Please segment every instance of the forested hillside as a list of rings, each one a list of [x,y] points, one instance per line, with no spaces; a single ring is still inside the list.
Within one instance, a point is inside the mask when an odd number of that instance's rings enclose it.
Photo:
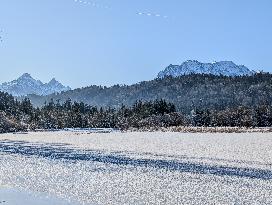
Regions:
[[[178,111],[188,114],[195,109],[224,110],[228,108],[235,108],[239,106],[249,107],[252,108],[261,104],[270,104],[272,101],[272,75],[267,73],[260,73],[251,76],[231,77],[199,74],[185,75],[177,78],[169,77],[143,82],[129,86],[123,85],[117,85],[110,87],[92,86],[42,97],[41,96],[33,95],[27,96],[35,106],[42,106],[46,102],[50,102],[52,98],[55,101],[59,100],[61,104],[70,98],[72,101],[83,102],[92,106],[113,107],[119,107],[123,104],[131,107],[137,100],[149,101],[159,99],[164,99],[168,102],[172,103],[176,106]]]
[[[156,126],[161,127],[176,126],[185,123],[185,119],[181,113],[177,113],[174,105],[163,100],[159,100],[147,102],[143,102],[139,101],[135,102],[133,106],[129,107],[123,105],[119,109],[111,108],[105,108],[87,105],[81,102],[73,102],[68,100],[61,104],[58,102],[51,101],[40,108],[33,107],[29,99],[25,99],[20,102],[16,100],[10,95],[6,93],[0,92],[0,133],[5,132],[11,132],[27,130],[44,129],[84,128],[110,128],[127,129],[131,127],[135,128]]]
[[[177,78],[167,77],[147,82],[143,82],[130,86],[121,86],[117,85],[109,88],[105,87],[93,86],[44,97],[36,96],[32,95],[19,101],[12,96],[6,93],[0,92],[0,132],[10,132],[23,130],[46,129],[81,128],[116,128],[125,130],[130,128],[182,126],[196,126],[217,127],[228,126],[232,127],[236,126],[241,127],[268,127],[272,126],[272,74],[257,74],[253,76],[233,77],[206,75],[194,75],[182,76]],[[33,106],[32,102],[38,102],[40,107]]]
[[[20,102],[16,100],[10,95],[6,93],[0,92],[0,133],[5,132],[10,132],[24,130],[26,127],[24,123],[23,122],[28,113],[29,107],[29,106],[33,107],[30,103],[30,101],[26,101]],[[28,104],[25,103],[28,102]]]
[[[84,128],[115,128],[125,130],[132,128],[145,129],[177,126],[210,127],[272,127],[272,107],[269,101],[264,101],[256,106],[251,107],[247,106],[238,106],[221,110],[198,108],[194,108],[189,114],[177,111],[175,105],[164,100],[144,101],[137,101],[131,106],[122,105],[118,108],[110,107],[101,107],[93,106],[80,102],[73,102],[69,99],[63,103],[51,101],[36,109],[27,98],[20,102],[16,100],[10,95],[0,92],[0,132],[10,132],[27,130],[44,129]]]

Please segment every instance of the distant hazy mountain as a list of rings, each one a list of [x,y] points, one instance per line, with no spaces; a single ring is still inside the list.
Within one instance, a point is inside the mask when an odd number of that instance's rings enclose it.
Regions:
[[[165,70],[160,72],[158,75],[159,78],[162,78],[166,76],[178,77],[179,76],[191,74],[211,74],[215,75],[232,76],[240,76],[251,75],[255,73],[255,72],[250,70],[246,67],[243,65],[237,65],[231,61],[225,61],[210,63],[202,63],[194,60],[190,60],[185,62],[180,65],[169,65]]]
[[[59,93],[63,91],[67,91],[72,89],[63,85],[54,78],[48,83],[43,83],[39,80],[32,78],[30,74],[26,73],[17,79],[10,82],[7,82],[0,85],[0,90],[8,93],[14,96],[25,96],[29,94],[33,94],[45,96],[43,95],[49,95],[55,93]]]

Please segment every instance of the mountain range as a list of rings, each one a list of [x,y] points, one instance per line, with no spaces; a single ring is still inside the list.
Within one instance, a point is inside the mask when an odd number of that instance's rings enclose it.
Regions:
[[[217,76],[246,76],[250,76],[257,72],[255,72],[242,65],[237,65],[231,61],[225,61],[210,63],[202,63],[195,60],[189,60],[179,65],[170,65],[164,70],[160,72],[157,76],[159,78],[163,78],[167,76],[176,77],[193,74],[211,74]],[[45,96],[57,93],[59,93],[71,90],[71,88],[63,85],[54,78],[48,83],[43,83],[39,80],[34,79],[30,74],[26,73],[17,79],[10,82],[4,83],[0,85],[0,91],[3,91],[17,97],[22,96],[32,95]],[[90,96],[84,96],[87,98]]]
[[[179,66],[170,65],[163,71],[159,73],[157,78],[149,81],[145,81],[130,85],[115,85],[110,87],[94,85],[82,88],[72,90],[68,87],[64,86],[54,79],[48,83],[44,84],[40,81],[33,79],[29,74],[25,74],[18,79],[9,83],[5,83],[0,87],[4,90],[16,96],[22,96],[16,98],[21,100],[26,97],[29,98],[33,105],[38,107],[43,106],[45,102],[49,102],[53,101],[63,103],[67,100],[81,102],[91,105],[101,107],[120,107],[124,105],[132,106],[138,100],[149,101],[151,100],[162,99],[175,104],[177,108],[185,113],[189,113],[194,108],[223,110],[223,109],[240,106],[255,106],[267,102],[272,102],[272,74],[252,71],[244,66],[239,66],[229,61],[207,64],[201,63],[197,61],[187,61]]]
[[[34,79],[30,74],[26,73],[25,72],[22,76],[17,79],[10,82],[7,82],[0,85],[0,89],[1,91],[6,92],[14,96],[25,96],[29,94],[34,94],[43,96],[48,95],[55,93],[59,93],[63,91],[67,91],[72,89],[71,88],[63,85],[54,78],[50,81],[47,83],[43,83],[39,80]]]
[[[252,71],[245,66],[243,65],[237,65],[231,61],[225,61],[210,63],[202,63],[195,60],[189,60],[179,65],[170,65],[163,71],[162,71],[158,74],[158,78],[162,78],[166,76],[178,77],[179,76],[193,74],[210,74],[214,75],[233,76],[238,76],[251,75],[255,73],[255,71]]]

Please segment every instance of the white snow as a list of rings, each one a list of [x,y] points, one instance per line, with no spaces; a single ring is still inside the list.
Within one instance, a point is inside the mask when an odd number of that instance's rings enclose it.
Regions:
[[[8,93],[13,95],[14,96],[25,96],[29,94],[46,95],[52,94],[55,93],[59,93],[63,91],[66,91],[71,89],[70,87],[66,87],[64,86],[54,78],[48,83],[43,83],[39,80],[34,80],[36,79],[32,78],[30,74],[26,73],[17,79],[10,82],[2,83],[4,84],[0,85],[0,90]]]
[[[110,133],[77,133],[69,132],[58,132],[30,133],[25,135],[9,134],[0,135],[0,187],[1,185],[50,194],[54,196],[78,201],[83,204],[261,204],[272,204],[272,153],[271,149],[272,143],[272,133],[234,133],[230,134],[216,133],[164,133],[160,132],[144,133],[131,132],[127,133],[116,132]]]
[[[172,65],[168,66],[165,70],[160,72],[158,75],[159,79],[165,76],[171,76],[175,77],[184,75],[193,74],[193,73],[198,74],[211,74],[215,75],[234,76],[252,75],[256,72],[250,70],[246,67],[242,65],[237,65],[235,64],[231,61],[225,61],[209,63],[202,63],[195,60],[189,60],[179,65]]]

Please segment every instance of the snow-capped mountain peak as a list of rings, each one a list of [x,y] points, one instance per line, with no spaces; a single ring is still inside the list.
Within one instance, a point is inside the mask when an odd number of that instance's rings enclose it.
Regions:
[[[10,81],[12,82],[5,83],[3,84],[10,85],[18,85],[20,84],[26,86],[26,85],[33,86],[41,86],[43,83],[39,80],[35,80],[29,73],[25,73],[16,80]]]
[[[34,80],[30,74],[28,73],[24,73],[23,75],[18,78],[19,79],[33,79]]]
[[[51,81],[50,80],[48,84],[52,84],[59,83],[54,77]]]
[[[59,93],[63,91],[71,90],[71,88],[69,87],[65,87],[58,81],[54,78],[50,81],[48,82],[50,83],[45,84],[45,92],[48,93]]]
[[[57,87],[61,85],[62,87],[62,84],[54,78],[48,82],[47,85],[50,86],[57,86]]]
[[[210,74],[217,75],[232,76],[236,76],[251,75],[255,73],[255,71],[252,71],[243,65],[236,65],[234,62],[230,61],[225,61],[209,63],[202,63],[198,61],[194,60],[189,60],[179,65],[169,65],[165,70],[160,72],[157,77],[161,78],[167,76],[171,76],[175,77],[184,75],[193,74]]]
[[[29,94],[46,95],[48,95],[54,93],[58,93],[64,91],[70,90],[72,88],[64,86],[54,78],[48,83],[43,83],[39,80],[34,79],[29,73],[25,73],[17,79],[10,82],[4,83],[0,86],[0,90],[11,94],[14,96],[25,96]]]

